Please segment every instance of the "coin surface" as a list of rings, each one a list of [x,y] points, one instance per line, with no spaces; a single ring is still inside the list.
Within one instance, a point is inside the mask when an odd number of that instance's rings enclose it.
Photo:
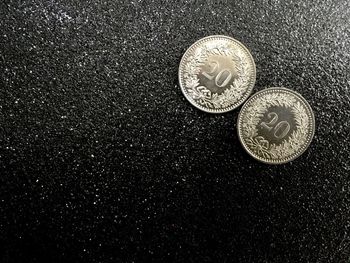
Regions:
[[[282,164],[293,160],[298,157],[307,149],[311,142],[315,131],[315,120],[313,112],[309,104],[300,94],[285,88],[269,88],[256,93],[248,99],[242,108],[239,114],[237,127],[239,138],[243,146],[250,155],[256,159],[265,163],[272,164]]]
[[[256,80],[256,70],[254,61],[250,53],[246,47],[238,41],[230,37],[224,36],[210,36],[199,40],[192,45],[185,53],[180,63],[179,72],[179,81],[182,92],[192,105],[206,112],[213,113],[223,113],[234,109],[240,105],[248,98],[252,91]]]

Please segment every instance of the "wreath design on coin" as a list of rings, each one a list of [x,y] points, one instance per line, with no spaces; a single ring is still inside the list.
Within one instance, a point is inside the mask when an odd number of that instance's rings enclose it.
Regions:
[[[242,95],[246,92],[246,88],[249,84],[249,80],[248,76],[249,66],[244,57],[244,54],[240,51],[233,53],[227,45],[218,45],[213,48],[205,45],[202,49],[196,51],[196,52],[193,56],[189,56],[184,71],[184,78],[185,86],[190,97],[200,105],[213,109],[219,109],[228,107],[238,102]],[[200,81],[197,75],[200,73],[201,67],[211,55],[231,56],[235,63],[238,76],[229,87],[224,92],[220,94],[212,92],[204,86],[200,85]]]
[[[259,101],[255,101],[255,103],[251,103],[245,110],[245,117],[242,126],[243,137],[245,142],[254,153],[263,158],[268,159],[280,159],[289,157],[298,152],[303,146],[308,139],[308,134],[309,118],[306,110],[300,102],[295,99],[295,97],[285,93],[280,93],[278,94],[267,94],[259,98]],[[259,136],[257,128],[262,118],[267,112],[269,108],[275,106],[291,108],[296,126],[296,130],[292,132],[288,139],[285,140],[279,145],[269,143],[263,136]]]

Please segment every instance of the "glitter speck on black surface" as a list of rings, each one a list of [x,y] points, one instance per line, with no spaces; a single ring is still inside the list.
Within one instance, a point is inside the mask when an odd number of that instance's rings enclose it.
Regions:
[[[348,1],[225,1],[73,1],[19,1],[5,0],[0,3],[0,239],[1,246],[0,262],[194,262],[348,262],[350,258],[350,165],[349,161],[350,99],[349,89],[350,35],[350,7]],[[270,166],[258,163],[245,153],[237,139],[236,126],[238,110],[222,115],[210,115],[194,109],[182,95],[177,78],[178,65],[185,50],[198,39],[211,34],[222,34],[234,37],[246,45],[255,59],[257,70],[256,92],[266,87],[284,86],[300,93],[308,100],[315,113],[317,130],[310,149],[297,160],[283,166]]]

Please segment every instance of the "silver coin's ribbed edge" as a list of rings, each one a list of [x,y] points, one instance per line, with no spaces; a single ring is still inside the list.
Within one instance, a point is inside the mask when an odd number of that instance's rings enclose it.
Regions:
[[[198,40],[188,48],[182,57],[179,68],[178,73],[179,84],[183,94],[190,103],[197,108],[203,111],[208,113],[212,113],[216,114],[228,112],[234,110],[245,102],[251,94],[255,85],[256,79],[256,67],[255,62],[249,50],[239,41],[231,37],[226,36],[222,35],[211,35],[213,36],[208,36]],[[196,103],[190,96],[187,92],[184,86],[183,82],[183,78],[181,75],[182,70],[181,70],[184,65],[184,61],[188,58],[190,52],[202,43],[212,39],[217,40],[224,39],[222,38],[230,40],[242,48],[250,59],[252,64],[253,69],[251,73],[252,79],[249,84],[249,88],[243,97],[236,103],[224,109],[209,109],[201,106]]]
[[[261,162],[268,164],[275,164],[273,165],[284,164],[290,162],[296,159],[302,155],[309,147],[313,139],[315,132],[315,117],[312,109],[310,105],[302,95],[292,90],[286,88],[280,87],[271,87],[273,88],[268,88],[260,91],[256,93],[248,99],[242,107],[238,116],[237,123],[237,127],[238,137],[243,147],[247,152],[251,156],[255,159]],[[301,100],[308,109],[308,113],[309,119],[312,124],[312,126],[309,132],[308,141],[303,146],[303,148],[296,153],[287,158],[276,160],[271,160],[257,156],[253,153],[251,151],[246,145],[243,139],[242,133],[241,129],[242,115],[246,107],[253,101],[259,98],[263,94],[272,91],[280,91],[292,94],[296,96],[301,99]]]

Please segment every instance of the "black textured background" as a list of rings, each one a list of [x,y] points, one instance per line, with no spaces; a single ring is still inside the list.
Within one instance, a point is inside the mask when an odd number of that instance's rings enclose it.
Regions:
[[[333,1],[232,1],[226,0],[190,1],[58,1],[29,1],[1,0],[0,5],[0,209],[0,262],[203,262],[350,262],[350,165],[349,161],[350,103],[349,85],[350,39],[350,4],[347,0]],[[212,115],[201,112],[190,105],[182,95],[177,80],[178,65],[183,53],[195,41],[210,34],[223,34],[241,40],[250,50],[257,64],[257,82],[254,91],[273,86],[284,86],[299,92],[309,101],[315,112],[317,127],[315,138],[309,150],[300,158],[289,164],[278,166],[260,164],[248,156],[241,147],[236,134],[237,110],[223,115]]]

